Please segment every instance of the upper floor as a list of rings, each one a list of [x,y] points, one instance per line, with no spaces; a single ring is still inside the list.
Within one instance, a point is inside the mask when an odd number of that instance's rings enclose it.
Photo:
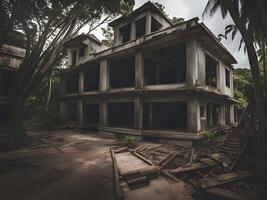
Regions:
[[[25,54],[25,49],[16,46],[4,44],[0,50],[0,69],[3,68],[7,68],[14,69],[14,70],[18,69],[24,58]]]

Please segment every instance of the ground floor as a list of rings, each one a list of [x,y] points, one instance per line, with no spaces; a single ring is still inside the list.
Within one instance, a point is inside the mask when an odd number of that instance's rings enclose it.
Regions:
[[[32,199],[37,200],[43,200],[47,199],[54,200],[72,200],[77,199],[82,200],[86,199],[109,200],[115,200],[116,198],[113,180],[112,161],[109,150],[110,146],[118,144],[118,140],[105,138],[87,131],[85,135],[82,131],[63,130],[45,131],[40,130],[28,132],[31,137],[37,138],[41,138],[48,143],[32,148],[9,152],[0,152],[0,193],[1,199],[10,200],[28,200]]]
[[[60,106],[60,115],[62,120],[66,122],[75,124],[82,128],[97,128],[101,131],[108,132],[130,134],[144,136],[165,138],[172,139],[199,139],[199,133],[203,131],[223,126],[229,126],[234,123],[234,105],[228,102],[220,101],[215,98],[208,98],[196,96],[168,95],[162,96],[158,95],[136,96],[128,96],[124,95],[119,97],[113,96],[109,96],[104,98],[92,97],[67,100],[61,101]]]

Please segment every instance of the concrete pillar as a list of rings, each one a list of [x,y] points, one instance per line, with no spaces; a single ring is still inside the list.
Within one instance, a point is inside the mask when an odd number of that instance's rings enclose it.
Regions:
[[[84,71],[80,71],[79,74],[79,92],[80,94],[84,92]]]
[[[119,30],[120,29],[116,28],[114,30],[114,44],[115,46],[120,44],[121,42],[120,41]]]
[[[205,68],[205,53],[203,49],[200,45],[197,46],[198,60],[198,78],[197,82],[199,86],[204,86],[206,85]]]
[[[151,13],[148,13],[146,17],[146,32],[145,30],[146,34],[146,35],[151,33],[151,23],[152,17]]]
[[[235,123],[234,110],[234,105],[231,105],[230,108],[230,122],[231,124]]]
[[[136,88],[143,88],[144,84],[144,62],[143,57],[141,52],[138,52],[135,56],[135,84]]]
[[[222,62],[219,62],[217,68],[217,88],[221,91],[219,92],[225,93],[225,68]]]
[[[135,40],[136,38],[136,31],[135,24],[133,21],[131,24],[130,40]]]
[[[107,60],[102,60],[100,63],[100,91],[107,91],[109,88],[109,75],[108,64]]]
[[[77,104],[78,108],[78,114],[77,112],[78,115],[78,119],[79,125],[82,129],[83,125],[83,121],[84,123],[83,118],[83,103],[80,99]]]
[[[233,71],[231,71],[230,74],[230,83],[231,93],[231,97],[234,97],[234,89],[233,76]]]
[[[220,105],[220,109],[219,120],[219,124],[221,125],[225,125],[226,124],[225,117],[226,119],[226,114],[225,109],[226,109],[224,105]]]
[[[200,129],[200,117],[199,104],[197,100],[193,98],[187,101],[187,132],[192,133],[197,133]]]
[[[61,121],[65,121],[66,119],[66,113],[67,115],[66,110],[66,103],[63,101],[61,101],[60,104],[59,112],[59,116]]]
[[[197,42],[195,38],[193,37],[191,37],[186,40],[186,60],[187,66],[186,73],[187,85],[192,87],[193,86],[196,84],[196,80],[198,79],[198,72],[197,49]]]
[[[100,121],[99,123],[100,127],[104,127],[108,125],[108,115],[107,111],[108,113],[107,107],[107,103],[105,102],[101,102],[100,105]]]
[[[149,117],[148,128],[151,129],[152,129],[153,123],[153,116],[152,103],[149,103]]]
[[[134,102],[134,120],[135,118],[134,125],[135,129],[139,130],[139,132],[142,128],[142,123],[143,119],[142,121],[143,116],[142,107],[142,102],[141,97],[136,97],[135,101]]]
[[[59,89],[60,91],[60,95],[61,97],[65,95],[66,91],[65,87],[66,89],[66,83],[65,78],[66,77],[62,76],[60,78],[60,85]]]

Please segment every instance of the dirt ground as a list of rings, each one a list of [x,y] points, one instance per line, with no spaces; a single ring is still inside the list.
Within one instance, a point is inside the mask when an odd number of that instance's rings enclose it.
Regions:
[[[116,139],[105,138],[94,133],[82,132],[74,130],[58,130],[46,132],[41,131],[37,132],[29,132],[34,137],[41,137],[47,144],[35,148],[27,149],[5,153],[0,153],[0,199],[3,200],[79,200],[116,200],[113,182],[112,162],[109,150],[110,147],[120,142]],[[52,142],[56,146],[51,146]]]

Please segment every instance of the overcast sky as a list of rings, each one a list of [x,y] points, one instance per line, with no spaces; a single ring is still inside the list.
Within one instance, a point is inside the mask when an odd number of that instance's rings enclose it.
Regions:
[[[154,0],[154,2],[158,2],[165,6],[166,11],[171,17],[175,16],[184,18],[186,20],[199,16],[200,22],[203,21],[208,27],[217,37],[219,33],[224,33],[225,25],[232,24],[232,20],[230,16],[227,16],[226,19],[222,19],[220,11],[219,11],[212,17],[207,16],[202,20],[202,13],[208,0]],[[239,52],[238,50],[240,39],[240,34],[238,34],[233,42],[230,37],[226,40],[224,39],[221,41],[225,46],[232,54],[238,62],[238,64],[234,66],[237,68],[239,67],[244,68],[244,67],[248,68],[249,66],[248,60],[246,54],[244,54],[243,47]],[[135,0],[135,5],[134,9],[135,9],[143,5],[148,0]],[[98,30],[98,31],[94,32],[99,39],[103,38],[101,36],[102,32]]]

